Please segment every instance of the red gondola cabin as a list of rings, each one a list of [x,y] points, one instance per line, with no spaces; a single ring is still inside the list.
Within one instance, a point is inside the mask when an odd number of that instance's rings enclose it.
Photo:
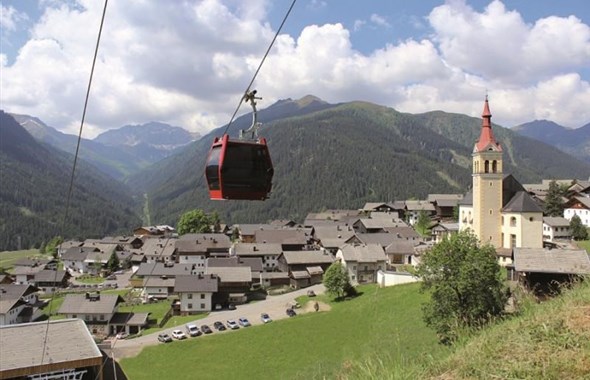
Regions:
[[[272,187],[272,179],[274,172],[265,138],[256,141],[238,140],[230,140],[228,135],[224,134],[222,138],[215,138],[209,153],[205,172],[211,200],[263,200],[267,199]]]

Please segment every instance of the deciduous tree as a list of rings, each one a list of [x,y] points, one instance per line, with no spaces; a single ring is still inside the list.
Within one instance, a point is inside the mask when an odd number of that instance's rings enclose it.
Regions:
[[[570,221],[570,228],[572,236],[574,240],[588,240],[588,231],[581,221],[580,217],[578,215],[574,215]]]
[[[198,209],[194,209],[183,214],[180,219],[177,226],[177,230],[180,235],[191,233],[208,233],[212,232],[212,226],[219,224],[219,218],[216,213],[208,214],[202,210]]]
[[[477,327],[503,312],[508,297],[502,279],[501,270],[496,257],[495,250],[491,245],[480,246],[476,237],[468,232],[460,232],[440,242],[422,256],[421,262],[417,268],[417,274],[423,280],[422,289],[431,293],[431,299],[423,306],[424,318],[427,325],[436,330],[442,343],[452,343],[456,337],[457,328],[468,327]]]
[[[323,283],[326,288],[327,293],[338,298],[342,298],[353,288],[350,283],[348,274],[345,268],[339,261],[334,261],[326,271],[323,277]]]

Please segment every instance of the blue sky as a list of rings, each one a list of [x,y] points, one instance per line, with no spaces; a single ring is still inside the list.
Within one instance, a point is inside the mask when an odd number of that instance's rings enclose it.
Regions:
[[[537,119],[549,119],[572,129],[590,122],[590,7],[587,0],[455,0],[449,1],[363,0],[298,0],[254,85],[263,99],[258,103],[261,109],[282,98],[296,99],[311,93],[331,103],[364,100],[412,113],[440,110],[480,117],[484,95],[489,94],[494,122],[507,127]],[[203,133],[228,122],[292,0],[252,0],[154,1],[109,1],[87,118],[85,137],[92,138],[104,130],[156,120]],[[1,0],[1,108],[8,112],[29,114],[66,133],[77,133],[103,2],[96,0]],[[250,112],[246,106],[240,113]]]

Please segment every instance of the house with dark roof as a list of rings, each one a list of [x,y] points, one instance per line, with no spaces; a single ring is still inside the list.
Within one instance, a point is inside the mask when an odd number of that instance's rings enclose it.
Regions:
[[[314,239],[316,244],[334,254],[335,254],[340,247],[346,243],[346,241],[355,235],[354,229],[350,226],[346,224],[334,223],[330,224],[325,224],[314,226]]]
[[[233,266],[229,267],[215,266],[207,266],[205,274],[208,275],[214,275],[219,278],[218,290],[213,296],[212,301],[214,305],[241,304],[247,302],[247,298],[246,294],[252,285],[252,272],[250,267],[246,266]]]
[[[262,266],[262,271],[274,271],[277,267],[277,259],[282,251],[282,245],[278,243],[250,243],[236,242],[230,249],[230,256],[236,256],[240,258],[256,258],[261,260]]]
[[[204,272],[205,264],[206,259],[210,257],[228,257],[231,246],[231,242],[228,236],[223,234],[184,234],[176,241],[175,262],[182,264],[194,264]]]
[[[42,313],[40,309],[41,305],[38,300],[38,288],[32,285],[26,284],[2,284],[0,287],[0,326],[21,323],[25,323],[33,321],[41,317]]]
[[[300,288],[310,286],[321,282],[324,274],[327,269],[334,261],[334,256],[325,250],[314,250],[310,251],[286,251],[282,252],[278,259],[278,266],[281,271],[289,274],[291,281],[292,288]]]
[[[409,224],[413,226],[417,222],[419,217],[421,213],[425,213],[429,218],[434,218],[436,215],[436,210],[434,205],[430,202],[426,200],[405,200],[405,206],[404,215]]]
[[[35,274],[31,283],[37,287],[42,291],[46,293],[50,293],[56,290],[68,287],[68,280],[71,276],[64,270],[49,270],[45,269],[40,271]]]
[[[155,300],[165,300],[170,296],[174,294],[174,290],[176,282],[176,277],[168,277],[165,274],[159,277],[151,276],[143,277],[141,296],[144,301]]]
[[[145,236],[141,248],[131,250],[133,255],[142,255],[146,260],[140,260],[140,262],[144,261],[149,263],[156,262],[167,262],[174,261],[177,239],[173,238],[158,236]],[[137,258],[133,257],[129,260],[137,262]]]
[[[550,217],[546,216],[548,217],[543,217],[543,238],[545,241],[564,240],[568,240],[572,238],[570,226],[570,221],[562,217]]]
[[[210,275],[199,274],[197,275],[185,275],[177,277],[174,289],[179,298],[179,302],[178,311],[180,315],[188,315],[205,312],[213,310],[213,295],[218,292],[219,283],[219,279],[216,275],[208,274]]]
[[[360,210],[343,210],[331,209],[323,212],[317,213],[311,213],[307,214],[304,222],[304,226],[314,226],[322,224],[341,223],[351,225],[364,213]]]
[[[428,194],[427,200],[432,203],[435,209],[436,219],[441,220],[454,220],[454,211],[457,206],[458,208],[458,202],[463,198],[464,194]]]
[[[308,227],[304,228],[289,228],[264,230],[264,229],[255,231],[255,242],[259,244],[269,244],[267,243],[281,244],[282,250],[287,251],[287,250],[292,251],[301,250],[313,244],[313,229]]]
[[[400,219],[382,217],[374,218],[361,218],[356,221],[353,225],[354,230],[358,233],[362,233],[366,234],[373,233],[382,233],[387,231],[387,229],[402,227],[406,227],[408,226],[405,222]]]
[[[125,301],[121,296],[114,294],[103,294],[96,292],[97,293],[73,294],[67,294],[57,313],[67,318],[78,318],[85,322],[92,334],[102,336],[106,336],[115,334],[119,332],[126,332],[130,334],[135,334],[141,331],[147,325],[148,313],[118,313],[118,305]]]
[[[346,269],[352,284],[373,283],[377,282],[377,272],[386,269],[387,257],[383,248],[380,244],[370,244],[354,245],[346,244],[337,251],[336,257]]]
[[[574,196],[565,204],[564,211],[564,218],[570,221],[576,215],[579,217],[583,225],[590,228],[590,197],[584,196]]]

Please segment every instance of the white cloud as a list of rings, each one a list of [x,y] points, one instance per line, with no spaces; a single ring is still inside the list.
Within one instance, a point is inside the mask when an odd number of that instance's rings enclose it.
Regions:
[[[386,18],[380,15],[373,13],[372,15],[371,13],[370,19],[372,23],[378,26],[386,28],[390,28],[392,26],[387,22]]]
[[[539,118],[548,118],[566,126],[577,127],[590,121],[590,83],[575,72],[588,67],[590,60],[590,28],[575,17],[549,17],[528,25],[517,12],[508,10],[500,1],[494,1],[480,14],[461,1],[453,1],[433,9],[428,18],[434,33],[429,39],[411,39],[386,45],[368,54],[362,54],[352,45],[350,32],[340,23],[307,26],[297,35],[280,34],[254,85],[262,97],[258,108],[265,108],[278,99],[302,97],[310,93],[331,102],[366,100],[408,112],[424,112],[437,109],[480,117],[485,92],[489,90],[494,122],[509,126]],[[156,120],[203,133],[227,123],[275,33],[266,18],[271,2],[264,0],[250,0],[247,6],[240,0],[206,0],[195,2],[109,2],[89,105],[85,137],[92,137],[106,129]],[[11,66],[2,56],[2,107],[9,112],[31,114],[68,133],[77,133],[102,9],[101,1],[81,0],[73,6],[55,1],[31,31],[31,37]],[[375,17],[373,21],[386,25],[385,18]],[[313,6],[325,8],[326,2],[316,1]]]

